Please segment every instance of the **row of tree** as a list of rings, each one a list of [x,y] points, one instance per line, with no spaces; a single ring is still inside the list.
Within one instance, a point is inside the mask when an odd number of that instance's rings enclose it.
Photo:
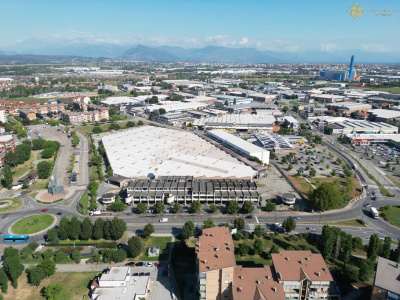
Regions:
[[[70,220],[64,216],[60,222],[59,229],[50,229],[47,233],[47,239],[54,243],[58,243],[58,239],[65,240],[87,240],[91,239],[96,240],[102,239],[111,240],[118,240],[123,236],[127,228],[125,221],[116,217],[112,220],[104,220],[101,218],[97,218],[94,225],[87,216],[82,222],[74,216]]]

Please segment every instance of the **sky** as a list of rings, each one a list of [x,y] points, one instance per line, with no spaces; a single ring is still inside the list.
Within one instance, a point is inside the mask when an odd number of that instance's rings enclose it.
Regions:
[[[385,0],[379,1],[361,0],[357,3],[367,11],[356,21],[347,11],[355,2],[348,0],[256,0],[158,0],[113,0],[80,1],[40,0],[32,1],[20,0],[14,1],[0,0],[2,12],[0,20],[1,35],[0,50],[15,50],[41,47],[49,44],[68,45],[91,44],[105,44],[128,45],[140,44],[152,46],[162,45],[179,46],[187,48],[214,45],[232,47],[252,47],[263,50],[296,52],[296,51],[319,50],[330,52],[343,49],[360,49],[365,51],[398,53],[400,48],[400,0]],[[398,10],[391,16],[376,16],[367,9],[385,9]]]

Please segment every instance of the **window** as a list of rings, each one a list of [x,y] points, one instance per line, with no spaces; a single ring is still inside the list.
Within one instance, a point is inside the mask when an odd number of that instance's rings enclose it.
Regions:
[[[227,281],[224,281],[225,284],[229,284],[229,281],[225,280]]]
[[[229,274],[227,273],[226,272],[225,277],[229,277]]]

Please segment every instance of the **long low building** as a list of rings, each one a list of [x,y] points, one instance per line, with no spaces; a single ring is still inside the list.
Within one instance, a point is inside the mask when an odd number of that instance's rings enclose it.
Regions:
[[[190,176],[208,178],[243,178],[250,179],[256,176],[257,172],[251,168],[212,144],[207,142],[200,137],[189,131],[176,130],[153,126],[144,126],[113,133],[108,133],[102,134],[101,140],[106,150],[106,155],[115,175],[119,175],[128,178],[132,178],[145,177],[152,178],[160,176]]]
[[[400,135],[398,134],[347,134],[346,137],[347,139],[351,144],[359,146],[360,145],[364,145],[362,146],[373,144],[378,144],[390,142],[392,144],[397,145],[395,146],[400,145]]]
[[[265,164],[269,164],[269,157],[270,153],[266,150],[244,140],[243,139],[226,132],[222,130],[213,130],[207,132],[207,135],[225,145],[239,153],[247,157],[255,157]]]
[[[263,148],[269,150],[273,150],[278,152],[284,150],[290,150],[295,148],[287,141],[277,134],[273,133],[257,133],[254,135]]]
[[[336,121],[334,124],[342,128],[342,130],[337,130],[338,133],[343,134],[398,134],[398,127],[386,123],[380,122],[373,122],[357,120],[346,120],[337,124]]]
[[[211,117],[199,119],[194,121],[193,126],[203,129],[227,129],[235,131],[252,131],[259,132],[257,131],[273,132],[274,127],[274,123],[276,120],[274,116],[266,114],[257,115],[249,114],[226,114],[228,115],[221,116]]]
[[[125,200],[127,204],[132,204],[140,202],[144,202],[148,204],[158,202],[172,203],[177,202],[186,204],[196,201],[207,204],[213,203],[216,204],[222,204],[229,201],[236,201],[242,203],[245,201],[258,202],[259,196],[256,183],[249,180],[196,179],[191,176],[161,176],[153,180],[147,179],[139,179],[129,183],[127,189],[128,196]]]

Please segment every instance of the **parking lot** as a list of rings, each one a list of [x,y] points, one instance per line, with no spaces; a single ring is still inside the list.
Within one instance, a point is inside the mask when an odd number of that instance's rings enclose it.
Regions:
[[[398,160],[400,162],[399,154],[398,153],[399,149],[397,148],[385,145],[374,145],[370,146],[355,146],[355,150],[359,155],[361,159],[369,159],[375,163],[378,168],[386,169],[386,165],[388,162],[390,166],[389,168],[390,172],[394,166],[395,172],[400,173],[400,164],[396,164]]]
[[[148,299],[152,299],[154,300],[161,299],[166,300],[170,299],[174,299],[173,288],[170,275],[168,266],[164,262],[163,265],[159,267],[153,266],[149,267],[143,266],[139,266],[131,267],[131,272],[132,276],[150,276],[150,284],[149,288],[150,292]]]

